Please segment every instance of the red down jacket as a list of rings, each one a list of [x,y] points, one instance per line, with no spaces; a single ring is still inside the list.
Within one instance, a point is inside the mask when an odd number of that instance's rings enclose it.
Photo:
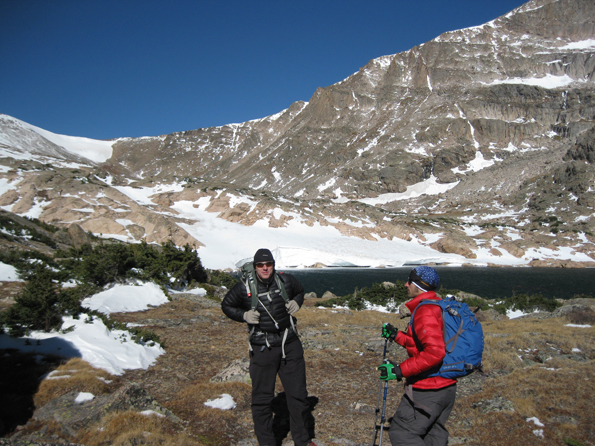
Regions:
[[[440,368],[442,361],[445,356],[445,347],[443,335],[443,322],[440,307],[433,305],[423,305],[415,314],[415,319],[411,321],[406,333],[400,331],[395,340],[400,345],[406,348],[410,357],[400,364],[402,374],[407,379],[407,383],[418,389],[439,389],[455,384],[456,380],[439,377],[425,377]],[[433,290],[419,295],[407,303],[407,307],[412,313],[422,300],[431,299],[440,300]],[[412,336],[411,323],[415,327],[416,339]]]

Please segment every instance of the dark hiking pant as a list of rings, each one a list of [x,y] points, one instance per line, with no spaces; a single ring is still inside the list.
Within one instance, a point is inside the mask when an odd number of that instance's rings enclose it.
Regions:
[[[390,424],[389,435],[392,446],[447,446],[449,433],[444,426],[454,405],[456,394],[456,384],[445,388],[433,390],[419,390],[413,389],[413,403],[408,395],[403,396]]]
[[[306,373],[303,347],[299,339],[285,345],[286,359],[282,358],[282,347],[265,347],[262,351],[260,346],[253,346],[249,369],[252,382],[252,399],[251,406],[255,432],[260,446],[275,446],[276,442],[273,432],[273,416],[272,403],[275,396],[275,385],[277,373],[280,377],[287,399],[287,406],[290,417],[290,429],[295,446],[304,446],[311,442],[306,422],[310,407],[306,384]]]

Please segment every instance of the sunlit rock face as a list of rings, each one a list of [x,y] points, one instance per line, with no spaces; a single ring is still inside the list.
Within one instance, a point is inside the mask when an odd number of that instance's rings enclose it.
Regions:
[[[0,117],[1,182],[0,206],[19,215],[31,215],[59,226],[74,223],[93,233],[114,234],[123,239],[203,245],[210,241],[188,229],[199,219],[197,212],[208,212],[227,222],[274,228],[335,228],[339,234],[364,240],[404,240],[471,263],[529,263],[536,260],[592,261],[595,193],[594,179],[595,53],[595,3],[585,0],[534,0],[482,26],[445,33],[406,52],[376,58],[340,83],[316,90],[309,102],[297,102],[275,115],[248,122],[142,138],[124,138],[91,146],[88,140],[66,141],[7,116]]]

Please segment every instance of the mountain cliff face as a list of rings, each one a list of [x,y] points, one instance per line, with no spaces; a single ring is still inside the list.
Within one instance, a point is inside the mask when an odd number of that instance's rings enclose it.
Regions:
[[[11,118],[0,119],[1,144],[11,152],[1,160],[7,168],[1,174],[13,187],[0,198],[0,206],[19,214],[45,199],[41,219],[58,225],[76,222],[91,232],[125,235],[135,240],[159,241],[172,236],[176,243],[200,243],[177,224],[182,221],[170,207],[179,201],[209,200],[208,210],[229,221],[250,225],[265,219],[270,227],[284,226],[292,218],[306,225],[332,225],[346,235],[367,239],[388,238],[413,239],[443,253],[455,253],[472,261],[483,249],[495,264],[504,254],[520,258],[537,249],[566,247],[594,259],[593,239],[595,107],[595,3],[587,0],[533,0],[512,12],[481,26],[446,33],[406,52],[375,59],[343,81],[316,91],[308,103],[297,102],[278,114],[258,120],[153,137],[120,139],[112,143],[112,156],[104,163],[86,162],[76,174],[64,161],[82,161],[46,140],[45,145],[37,140],[24,144]],[[138,187],[177,183],[185,186],[155,195],[150,205],[140,204],[116,189],[133,180]],[[419,185],[433,185],[440,195],[412,193]],[[46,157],[39,163],[14,154],[26,152]],[[232,198],[238,195],[249,197],[249,203]],[[117,223],[125,217],[129,224]],[[551,255],[554,265],[559,255]]]

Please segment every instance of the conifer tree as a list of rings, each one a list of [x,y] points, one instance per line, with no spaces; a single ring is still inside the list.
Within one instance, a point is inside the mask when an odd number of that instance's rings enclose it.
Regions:
[[[48,332],[55,328],[59,328],[62,323],[62,310],[60,302],[60,291],[57,284],[53,280],[55,274],[44,265],[38,265],[35,274],[32,275],[22,291],[15,299],[15,303],[6,311],[3,318],[10,334],[14,336],[21,336],[33,330],[41,330]]]

